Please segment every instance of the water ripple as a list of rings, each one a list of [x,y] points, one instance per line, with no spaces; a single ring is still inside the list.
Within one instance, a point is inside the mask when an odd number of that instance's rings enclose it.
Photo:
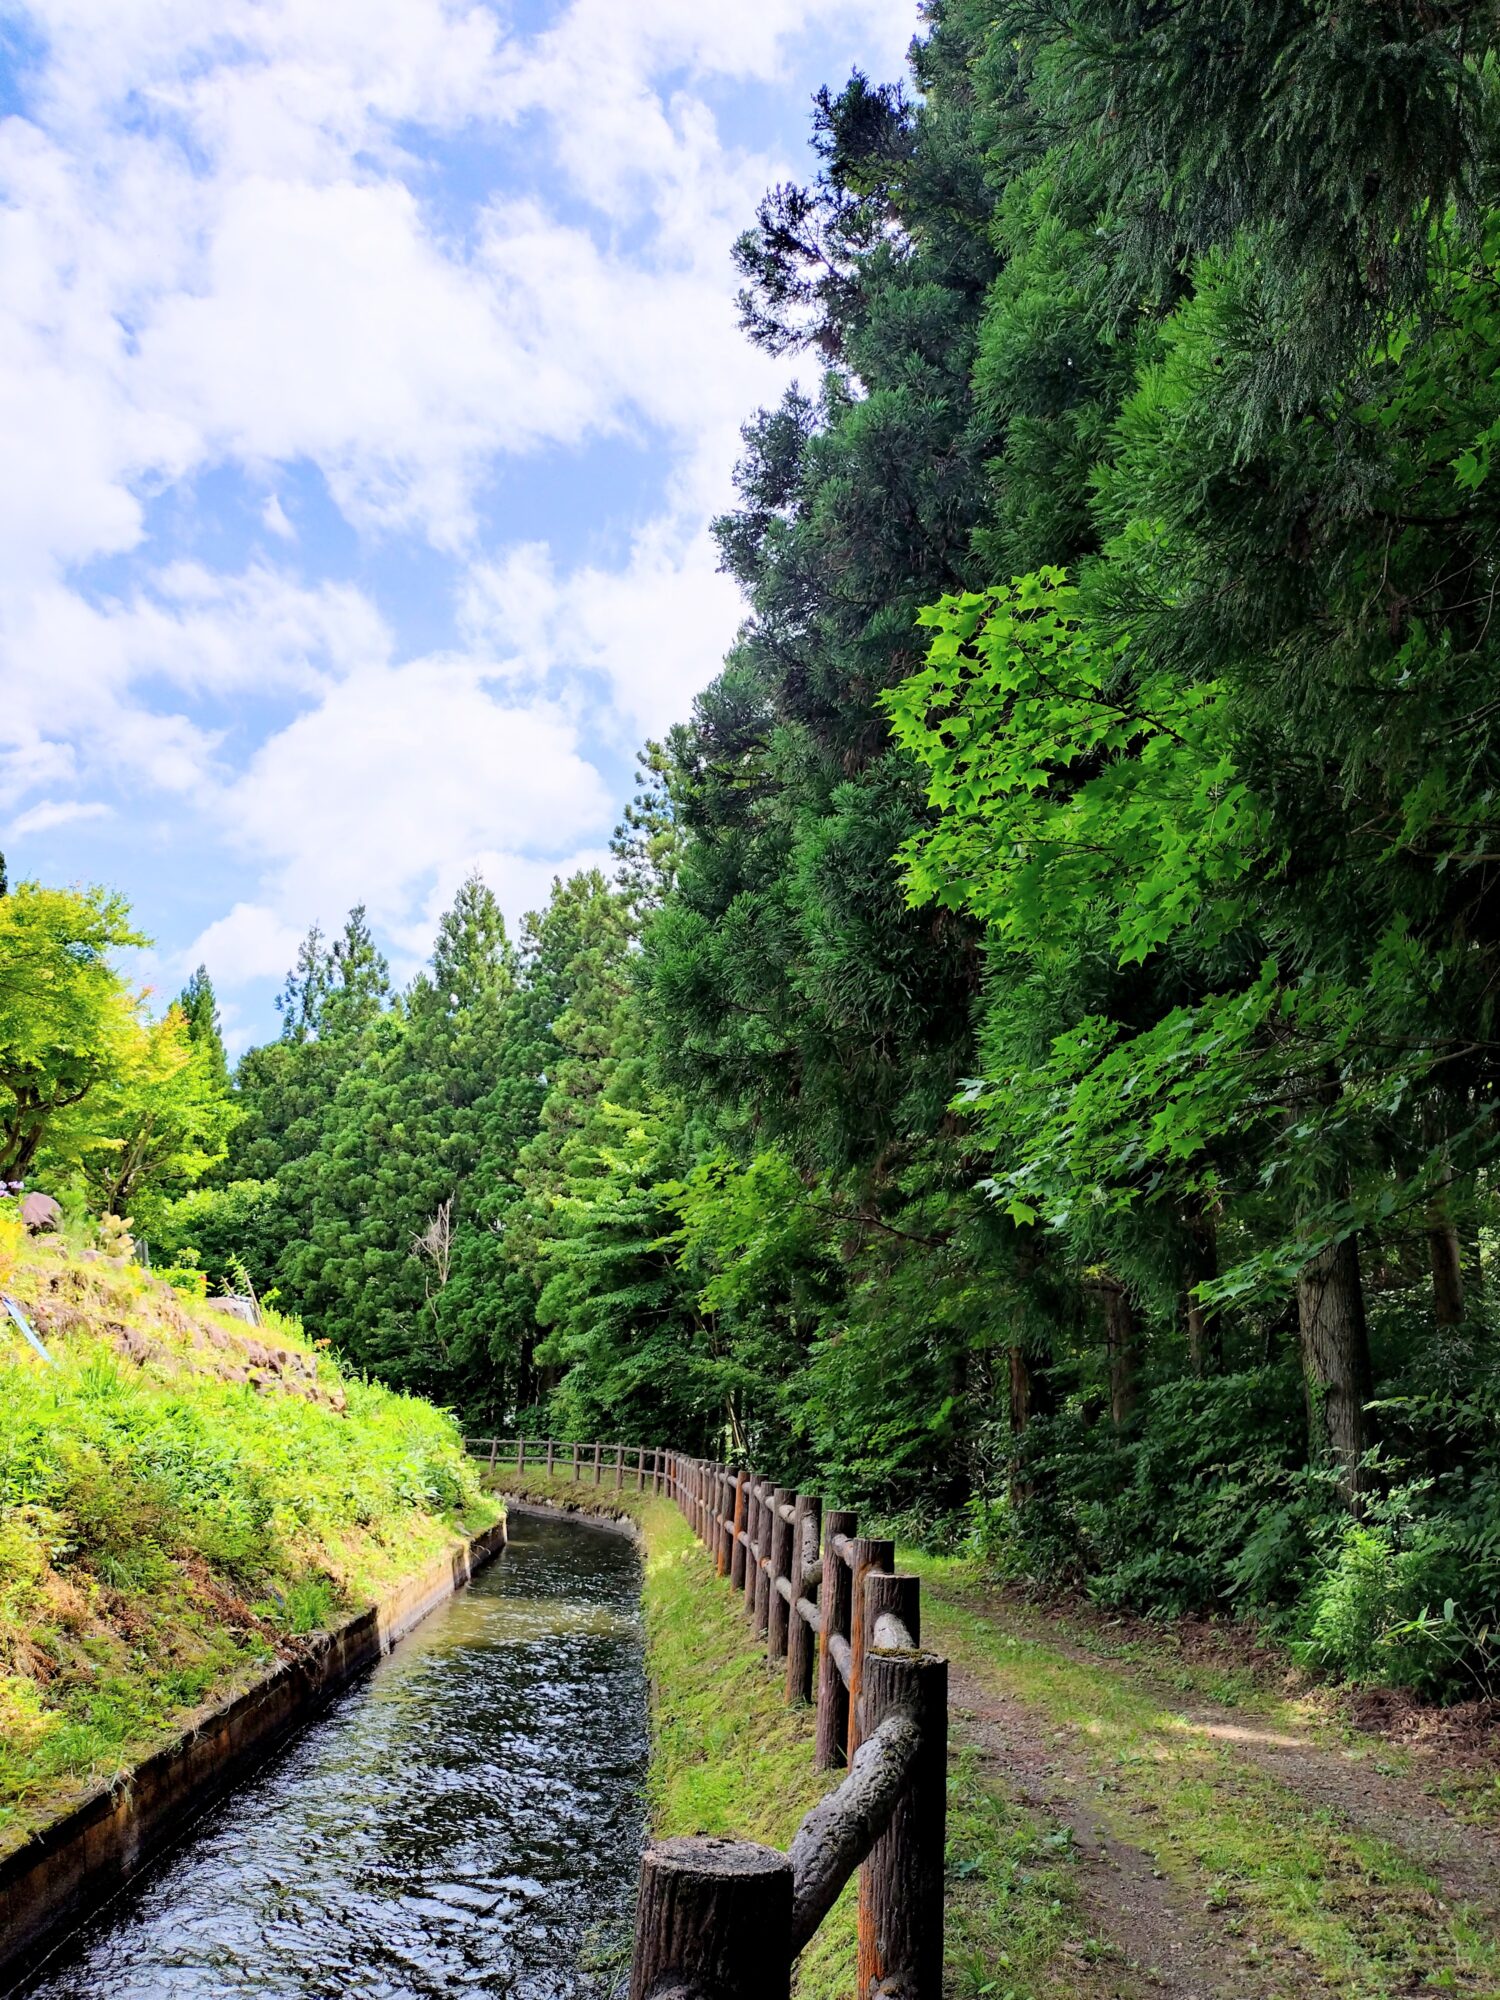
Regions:
[[[619,1537],[576,1524],[518,1517],[508,1551],[260,1775],[203,1820],[188,1844],[147,1871],[23,1989],[35,2000],[217,2000],[225,1994],[272,2000],[426,2000],[455,1995],[509,1996],[509,2000],[605,2000],[621,1982],[640,1841],[647,1746],[636,1552]]]

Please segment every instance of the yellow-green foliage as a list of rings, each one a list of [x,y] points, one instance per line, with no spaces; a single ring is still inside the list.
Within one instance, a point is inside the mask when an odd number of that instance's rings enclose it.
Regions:
[[[13,1331],[0,1339],[0,1807],[0,1851],[87,1786],[133,1762],[163,1733],[306,1632],[355,1607],[493,1517],[450,1419],[422,1401],[340,1376],[326,1354],[315,1355],[291,1321],[258,1328],[191,1304],[134,1267],[100,1258],[81,1262],[59,1246],[22,1254],[5,1287],[26,1306],[55,1361],[47,1367]]]

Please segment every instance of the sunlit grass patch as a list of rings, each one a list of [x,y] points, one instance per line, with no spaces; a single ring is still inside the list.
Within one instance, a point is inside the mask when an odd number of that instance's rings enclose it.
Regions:
[[[96,1784],[112,1781],[210,1702],[224,1697],[303,1637],[365,1604],[497,1517],[450,1419],[419,1400],[342,1376],[325,1352],[315,1357],[292,1321],[259,1328],[199,1310],[134,1266],[76,1262],[57,1245],[29,1253],[8,1281],[43,1331],[50,1364],[16,1338],[0,1347],[0,1743],[0,1852]]]
[[[913,1561],[927,1572],[923,1628],[929,1642],[960,1660],[978,1680],[1031,1709],[1039,1730],[1094,1770],[1098,1815],[1118,1837],[1145,1848],[1185,1892],[1223,1914],[1249,1954],[1256,1946],[1296,1949],[1342,1994],[1369,1996],[1443,1990],[1491,1995],[1500,1991],[1500,1952],[1467,1913],[1446,1908],[1431,1877],[1388,1842],[1364,1835],[1236,1754],[1235,1738],[1195,1726],[1162,1704],[1159,1692],[1106,1663],[1088,1662],[1035,1629],[1011,1630],[945,1590],[940,1566]],[[1285,1718],[1265,1700],[1247,1711],[1265,1731]]]

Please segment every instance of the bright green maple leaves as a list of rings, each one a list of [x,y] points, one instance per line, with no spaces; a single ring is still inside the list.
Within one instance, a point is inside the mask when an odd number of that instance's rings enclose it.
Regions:
[[[1061,569],[1045,568],[999,589],[944,599],[920,615],[935,633],[924,668],[883,698],[894,735],[926,768],[928,801],[939,817],[907,841],[901,853],[910,900],[971,910],[1005,943],[1042,948],[1059,932],[1073,933],[1086,909],[1107,911],[1113,950],[1122,964],[1141,963],[1187,925],[1212,932],[1238,920],[1240,884],[1272,861],[1270,819],[1235,770],[1217,687],[1186,685],[1169,673],[1137,671],[1127,637],[1101,635],[1080,613],[1077,590]]]

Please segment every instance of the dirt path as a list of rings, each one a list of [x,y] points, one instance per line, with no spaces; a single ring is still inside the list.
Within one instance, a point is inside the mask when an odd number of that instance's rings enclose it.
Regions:
[[[974,1746],[984,1775],[1020,1804],[1070,1832],[1077,1866],[1074,1885],[1078,1923],[1089,1942],[1077,1957],[1089,1993],[1114,2000],[1203,2000],[1222,1995],[1228,2000],[1257,2000],[1294,1991],[1320,1994],[1328,1990],[1302,1968],[1258,1947],[1253,1955],[1227,1931],[1224,1919],[1167,1876],[1148,1849],[1149,1829],[1140,1827],[1137,1841],[1126,1837],[1115,1814],[1112,1824],[1102,1819],[1093,1775],[1057,1744],[1040,1741],[1035,1714],[985,1688],[974,1676],[958,1668],[950,1677],[951,1724],[956,1742]]]
[[[929,1639],[951,1655],[954,1742],[971,1745],[987,1777],[1008,1796],[1071,1834],[1077,1926],[1085,1948],[1075,1992],[1117,1999],[1279,2000],[1279,1996],[1449,1994],[1500,1996],[1500,1836],[1464,1822],[1424,1787],[1433,1771],[1376,1738],[1352,1738],[1299,1718],[1263,1690],[1242,1705],[1189,1691],[1147,1662],[1126,1661],[1033,1609],[928,1574],[923,1599],[933,1612]]]

